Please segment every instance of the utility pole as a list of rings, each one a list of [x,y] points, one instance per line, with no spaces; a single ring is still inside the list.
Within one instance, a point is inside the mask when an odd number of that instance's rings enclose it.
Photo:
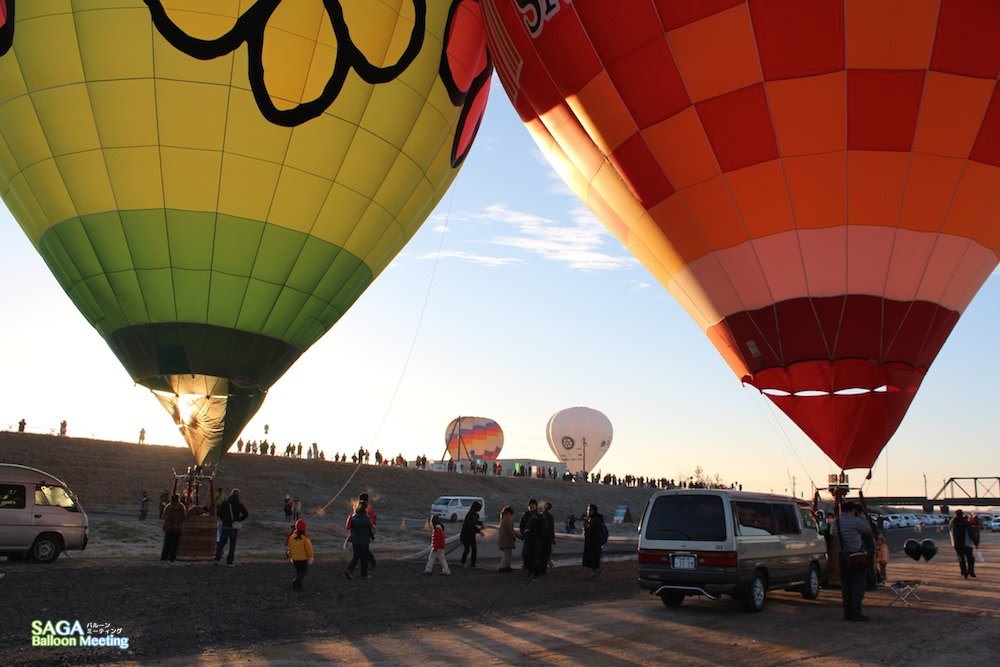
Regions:
[[[796,479],[794,475],[792,478],[792,496],[796,498]]]

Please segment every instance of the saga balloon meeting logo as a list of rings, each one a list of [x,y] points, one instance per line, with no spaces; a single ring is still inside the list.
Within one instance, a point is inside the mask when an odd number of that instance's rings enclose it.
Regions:
[[[85,625],[78,620],[36,620],[31,621],[31,645],[37,647],[112,647],[127,651],[130,643],[128,637],[122,635],[123,629],[110,623],[87,622]]]

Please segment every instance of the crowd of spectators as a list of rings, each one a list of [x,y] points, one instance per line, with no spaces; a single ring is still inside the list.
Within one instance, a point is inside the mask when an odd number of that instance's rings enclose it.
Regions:
[[[663,489],[682,488],[709,488],[742,490],[742,485],[737,482],[725,483],[718,479],[714,480],[693,477],[678,480],[662,477],[658,478],[628,474],[619,476],[614,474],[597,472],[573,474],[567,471],[561,474],[555,466],[542,466],[514,463],[505,468],[501,461],[462,461],[448,460],[444,467],[447,472],[464,472],[483,475],[525,477],[540,479],[561,479],[565,481],[637,488]],[[350,462],[356,464],[370,464],[373,457],[375,465],[406,467],[412,466],[418,469],[427,469],[429,460],[425,455],[418,456],[411,465],[401,453],[394,457],[384,455],[377,449],[373,456],[369,450],[361,446],[358,451],[349,455],[345,453],[335,453],[332,462]],[[237,453],[255,455],[276,456],[276,445],[265,440],[244,442],[242,438],[237,441]],[[287,443],[281,456],[295,458],[303,458],[303,444]],[[314,443],[305,449],[305,458],[326,461],[325,452]]]

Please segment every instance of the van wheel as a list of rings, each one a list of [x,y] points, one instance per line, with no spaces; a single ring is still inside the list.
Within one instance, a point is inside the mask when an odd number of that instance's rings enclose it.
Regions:
[[[661,595],[661,599],[664,605],[670,607],[680,607],[685,597],[683,593],[675,592],[666,592]]]
[[[815,563],[810,566],[806,581],[800,590],[802,597],[808,600],[814,600],[818,598],[820,590],[820,583],[819,568]]]
[[[31,551],[31,555],[34,561],[41,563],[48,563],[54,561],[58,557],[61,550],[61,546],[59,540],[55,536],[47,535],[42,535],[36,539]]]
[[[767,583],[766,576],[762,571],[758,570],[754,574],[749,590],[744,601],[744,607],[746,611],[753,612],[759,612],[764,608],[767,592]]]
[[[450,518],[450,520],[452,523],[457,522],[458,518],[457,514],[452,514]]]

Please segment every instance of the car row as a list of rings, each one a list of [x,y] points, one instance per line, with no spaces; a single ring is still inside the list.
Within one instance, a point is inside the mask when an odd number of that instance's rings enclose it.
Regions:
[[[880,521],[882,529],[909,528],[914,528],[918,526],[923,526],[946,525],[951,518],[943,514],[932,514],[894,513],[890,514],[872,515],[876,520]]]

